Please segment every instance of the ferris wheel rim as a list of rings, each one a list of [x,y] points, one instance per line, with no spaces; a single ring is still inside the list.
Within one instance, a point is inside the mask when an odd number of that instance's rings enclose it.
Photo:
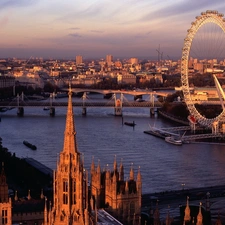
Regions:
[[[195,118],[201,125],[208,126],[212,126],[213,122],[218,121],[220,121],[220,119],[225,117],[225,110],[224,110],[217,116],[211,119],[207,118],[199,113],[194,104],[192,100],[189,87],[188,74],[188,61],[191,47],[194,37],[199,29],[204,25],[211,22],[219,26],[223,31],[225,34],[225,19],[223,18],[223,14],[219,13],[216,11],[211,11],[209,10],[201,13],[201,16],[197,16],[195,21],[191,23],[191,28],[186,32],[188,32],[185,39],[184,40],[184,45],[182,50],[181,67],[181,77],[182,87],[184,98],[184,100],[191,115],[195,117]]]

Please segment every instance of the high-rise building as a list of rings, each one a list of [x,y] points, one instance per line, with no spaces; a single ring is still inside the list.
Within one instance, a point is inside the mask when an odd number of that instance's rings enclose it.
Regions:
[[[108,66],[111,66],[113,62],[113,56],[111,55],[106,55],[106,62]]]
[[[138,58],[130,58],[130,60],[129,60],[131,65],[137,65],[138,63]]]
[[[81,55],[77,55],[76,58],[76,65],[81,65],[83,62],[83,57]]]

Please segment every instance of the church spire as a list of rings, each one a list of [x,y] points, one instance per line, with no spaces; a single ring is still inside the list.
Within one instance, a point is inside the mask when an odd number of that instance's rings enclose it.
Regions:
[[[6,181],[6,177],[4,169],[4,162],[2,162],[2,167],[0,177],[0,203],[3,202],[8,202],[8,186]]]
[[[201,210],[202,203],[200,202],[199,208],[199,212],[197,216],[197,221],[196,225],[203,225],[203,216]]]
[[[44,225],[47,225],[48,223],[48,216],[47,203],[47,197],[45,197],[45,201],[44,210]]]
[[[114,171],[117,171],[117,165],[116,154],[114,157]]]
[[[170,210],[169,212],[170,206],[168,206],[168,210],[166,220],[166,225],[171,225],[171,224],[173,220],[170,216]]]
[[[91,171],[92,176],[93,175],[95,171],[95,166],[94,159],[94,155],[92,158]]]
[[[134,180],[134,176],[133,163],[131,164],[130,173],[130,180]]]
[[[101,173],[100,160],[98,160],[97,173],[98,174],[100,175]]]
[[[122,163],[122,159],[121,158],[120,168],[119,175],[119,179],[120,181],[124,181],[124,168]]]
[[[85,182],[84,165],[84,161],[82,155],[78,151],[76,139],[76,134],[74,122],[74,118],[72,100],[72,93],[71,86],[69,86],[68,101],[68,106],[66,118],[66,122],[64,136],[64,145],[62,150],[59,155],[59,159],[56,170],[54,174],[54,194],[53,192],[54,200],[54,204],[52,210],[49,208],[50,213],[49,218],[49,224],[57,225],[61,224],[76,225],[86,225],[85,219],[86,217],[86,221],[89,214],[84,212],[87,205],[87,197],[88,197],[86,192],[87,180]]]
[[[160,225],[161,224],[160,219],[160,214],[158,206],[158,199],[156,203],[156,208],[154,214],[154,225]]]
[[[189,204],[189,198],[187,195],[187,201],[185,210],[184,221],[187,222],[191,221],[190,209]]]
[[[0,177],[0,183],[2,184],[6,184],[6,178],[4,168],[4,162],[2,162],[2,167]]]
[[[76,152],[76,153],[78,152],[77,147],[76,138],[76,134],[74,122],[74,117],[72,101],[72,92],[70,84],[69,86],[69,90],[68,97],[69,95],[68,102],[68,106],[66,119],[66,123],[64,135],[64,144],[63,151],[68,153],[72,153]]]
[[[221,218],[220,219],[220,214],[218,212],[218,215],[215,225],[222,225]]]

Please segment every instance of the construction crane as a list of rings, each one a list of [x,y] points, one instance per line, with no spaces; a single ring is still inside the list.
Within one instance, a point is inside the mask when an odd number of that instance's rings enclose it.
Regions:
[[[159,48],[155,50],[158,52],[158,65],[160,69],[160,73],[161,71],[161,65],[162,67],[161,62],[163,56],[163,52],[160,52],[160,45],[159,43]]]

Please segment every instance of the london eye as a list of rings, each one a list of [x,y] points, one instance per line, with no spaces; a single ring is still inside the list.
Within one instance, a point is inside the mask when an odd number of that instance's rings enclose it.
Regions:
[[[223,103],[225,100],[225,95],[223,91],[215,73],[216,69],[214,65],[218,65],[218,67],[224,63],[225,55],[225,20],[223,17],[224,15],[215,11],[209,10],[205,12],[202,12],[200,16],[197,16],[195,21],[191,23],[190,29],[188,29],[187,34],[184,40],[184,45],[182,50],[181,67],[181,80],[184,99],[190,114],[199,124],[205,127],[212,128],[217,126],[217,133],[220,125],[225,123],[225,108]],[[192,84],[189,82],[192,75],[192,71],[201,70],[202,73],[209,72],[214,79],[215,85],[220,101],[221,105],[221,109],[220,113],[213,118],[208,118],[204,115],[200,113],[196,107],[196,103],[190,88]],[[195,61],[195,68],[192,67]]]

